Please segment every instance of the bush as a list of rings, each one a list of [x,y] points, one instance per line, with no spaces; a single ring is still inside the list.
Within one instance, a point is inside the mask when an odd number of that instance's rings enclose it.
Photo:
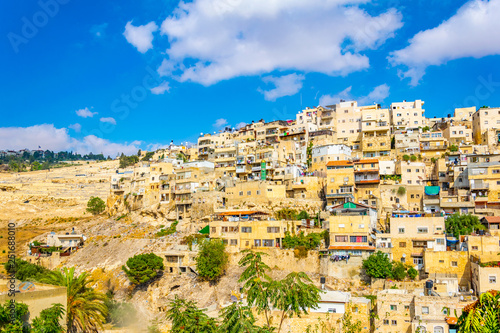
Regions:
[[[400,195],[400,196],[405,194],[406,192],[406,188],[402,186],[400,186],[397,191],[397,194]]]
[[[15,258],[15,266],[14,268],[10,261],[6,262],[4,265],[5,270],[10,274],[15,273],[15,278],[22,281],[32,281],[36,282],[41,281],[51,271],[39,265],[32,264],[28,262],[21,259]]]
[[[92,213],[93,215],[97,215],[105,211],[106,205],[104,201],[98,197],[94,197],[92,196],[89,200],[87,204],[87,208],[86,211]]]
[[[387,255],[380,251],[378,251],[375,253],[370,255],[367,259],[363,260],[362,265],[367,275],[374,278],[386,278],[392,276],[392,265]]]
[[[277,211],[275,214],[277,220],[296,220],[297,218],[297,211],[294,209],[286,208],[286,207]]]
[[[406,270],[406,268],[403,263],[399,262],[393,262],[392,275],[393,278],[399,281],[400,281],[404,280],[407,275]]]
[[[143,284],[157,277],[159,272],[164,269],[163,260],[162,258],[152,253],[147,254],[142,254],[136,255],[128,259],[125,265],[122,266],[123,271],[124,271],[132,284],[138,285]]]
[[[453,145],[449,146],[450,153],[451,152],[456,152],[458,151],[458,147],[456,145]]]
[[[410,267],[407,272],[407,273],[411,280],[416,280],[414,279],[418,276],[418,272],[415,268],[411,267]]]
[[[296,216],[297,220],[310,219],[310,217],[308,213],[306,212],[308,211],[303,210]]]
[[[446,218],[445,222],[446,232],[452,234],[457,238],[461,235],[468,235],[474,230],[481,230],[485,228],[479,221],[478,217],[470,214],[465,215],[461,215],[456,213]]]
[[[197,272],[202,279],[214,282],[218,280],[224,273],[228,263],[228,255],[225,250],[225,246],[222,240],[214,239],[206,240],[200,244],[199,252],[196,258],[197,268]]]
[[[413,162],[417,161],[417,156],[413,155],[411,155],[410,160]]]
[[[159,232],[156,233],[157,238],[158,237],[162,237],[168,235],[174,234],[176,231],[176,226],[177,226],[179,222],[177,221],[176,221],[172,223],[169,228],[165,229],[161,228]]]
[[[410,156],[405,154],[404,156],[403,154],[403,160],[405,161],[409,161],[410,160]]]
[[[304,247],[307,251],[308,250],[314,249],[321,245],[321,240],[325,237],[324,233],[311,233],[304,237],[304,232],[301,232],[297,235],[292,235],[287,231],[283,240],[282,247],[286,249],[294,249],[300,246]]]

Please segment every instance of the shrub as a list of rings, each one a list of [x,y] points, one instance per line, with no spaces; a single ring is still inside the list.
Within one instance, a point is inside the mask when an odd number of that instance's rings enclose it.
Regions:
[[[414,279],[418,276],[418,272],[415,268],[411,267],[410,267],[407,272],[407,273],[411,280],[416,280]]]
[[[297,220],[309,219],[310,217],[308,213],[306,212],[308,211],[303,210],[296,216]]]
[[[196,258],[197,268],[198,273],[201,278],[215,283],[224,273],[228,263],[228,255],[225,250],[225,246],[222,240],[214,239],[206,240],[200,244],[199,252]]]
[[[403,160],[405,161],[409,161],[410,160],[410,156],[405,154],[404,156],[403,154]]]
[[[397,194],[400,195],[400,196],[405,194],[406,192],[406,188],[402,186],[400,186],[397,191]]]
[[[101,198],[92,196],[89,200],[87,204],[87,208],[86,211],[92,213],[93,215],[97,215],[105,211],[106,205],[104,201]]]
[[[392,273],[392,277],[397,280],[399,281],[404,280],[407,274],[406,271],[406,269],[403,263],[399,262],[394,262],[393,264]]]
[[[155,236],[160,237],[173,234],[176,232],[176,226],[177,226],[179,222],[177,221],[176,221],[172,223],[169,228],[165,229],[160,229],[160,231],[155,234],[157,235]]]
[[[152,253],[147,254],[142,254],[136,255],[128,259],[125,265],[122,266],[123,271],[124,271],[132,284],[139,285],[145,283],[157,277],[159,272],[164,269],[163,260],[162,258]]]
[[[413,155],[411,155],[410,160],[413,162],[417,161],[417,156]]]
[[[367,259],[363,260],[362,265],[367,275],[374,278],[384,278],[391,277],[392,273],[392,265],[387,255],[380,251],[378,251],[375,253],[370,255]]]

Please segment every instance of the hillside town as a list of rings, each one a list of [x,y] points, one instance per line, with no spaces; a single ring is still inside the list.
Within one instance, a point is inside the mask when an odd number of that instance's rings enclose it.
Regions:
[[[111,179],[111,194],[107,201],[110,214],[123,214],[129,211],[150,211],[172,220],[190,224],[211,238],[221,239],[229,251],[287,249],[283,244],[287,234],[307,234],[326,231],[328,235],[315,250],[320,260],[314,272],[328,278],[363,280],[363,261],[380,250],[393,261],[417,270],[415,280],[401,288],[396,281],[371,281],[380,284],[375,304],[365,303],[349,292],[333,296],[335,291],[328,292],[322,302],[342,305],[320,306],[326,312],[342,314],[347,303],[358,309],[360,303],[370,308],[361,313],[377,313],[377,317],[363,318],[365,332],[457,332],[457,318],[465,307],[483,293],[499,289],[500,268],[495,263],[499,262],[500,232],[500,108],[460,108],[443,118],[426,118],[423,100],[390,103],[386,109],[378,105],[359,106],[356,101],[345,101],[325,107],[305,108],[292,120],[254,121],[237,129],[230,128],[216,133],[200,134],[197,144],[190,146],[172,144],[130,166],[118,169]],[[465,234],[457,234],[447,229],[447,218],[458,215],[476,215],[482,227]],[[167,255],[171,273],[191,271],[190,254],[186,252]],[[284,214],[284,210],[305,211],[305,217],[297,221]]]

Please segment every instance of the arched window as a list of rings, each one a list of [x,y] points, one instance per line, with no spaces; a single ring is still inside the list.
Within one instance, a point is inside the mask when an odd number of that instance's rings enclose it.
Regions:
[[[426,327],[424,326],[418,326],[416,330],[416,333],[426,333],[427,331],[426,332]]]
[[[444,333],[444,328],[441,326],[435,326],[434,329],[434,333]]]

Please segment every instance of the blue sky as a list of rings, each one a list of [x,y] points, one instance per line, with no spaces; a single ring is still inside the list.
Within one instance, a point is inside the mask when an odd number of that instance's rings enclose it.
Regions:
[[[0,149],[43,148],[47,149],[102,152],[113,156],[118,152],[132,153],[138,149],[156,148],[169,143],[195,142],[199,133],[214,132],[225,126],[234,126],[263,118],[268,121],[293,118],[296,112],[306,107],[338,102],[338,98],[355,99],[367,104],[419,99],[425,100],[426,116],[443,116],[462,106],[500,106],[500,0],[435,0],[406,1],[400,0],[273,0],[198,0],[181,3],[154,0],[136,1],[19,0],[0,3],[0,103]]]

